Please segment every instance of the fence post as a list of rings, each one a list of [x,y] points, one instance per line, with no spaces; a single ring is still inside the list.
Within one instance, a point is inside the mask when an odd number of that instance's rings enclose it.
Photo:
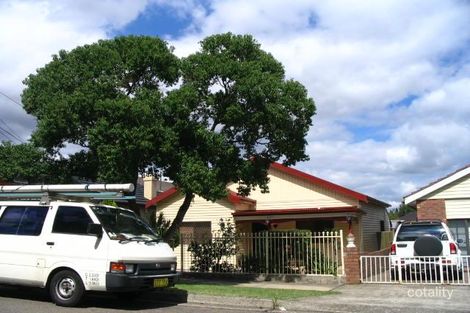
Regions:
[[[343,230],[341,228],[340,231],[340,245],[341,261],[341,265],[342,271],[341,275],[345,276],[345,267],[344,250],[345,246],[344,248],[343,234]]]
[[[348,236],[348,244],[346,247],[345,263],[346,283],[349,284],[356,284],[360,283],[360,274],[361,270],[360,265],[360,255],[359,251],[357,247],[354,243],[354,236],[350,233]]]
[[[268,275],[269,259],[269,243],[268,236],[269,232],[265,231],[267,232],[264,232],[265,238],[265,256],[266,254],[265,263],[265,274]]]
[[[184,271],[184,256],[183,258],[184,253],[184,249],[183,244],[184,246],[183,238],[183,234],[180,233],[180,252],[181,268],[181,273],[185,272]]]

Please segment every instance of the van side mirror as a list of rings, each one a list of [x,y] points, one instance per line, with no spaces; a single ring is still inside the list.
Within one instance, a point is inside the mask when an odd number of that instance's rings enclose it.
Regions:
[[[101,224],[99,224],[89,223],[87,229],[87,234],[92,235],[99,237],[102,237],[103,233],[103,230]]]
[[[458,239],[457,240],[458,245],[459,244],[463,244],[464,242],[464,240],[460,238]]]

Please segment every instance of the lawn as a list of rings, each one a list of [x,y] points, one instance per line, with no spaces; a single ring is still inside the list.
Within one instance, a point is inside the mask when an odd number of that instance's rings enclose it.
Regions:
[[[189,293],[219,296],[246,297],[263,299],[267,299],[290,300],[305,297],[311,297],[335,294],[338,292],[330,291],[300,290],[290,289],[274,289],[268,288],[246,287],[241,287],[236,285],[226,284],[196,283],[187,282],[179,283],[176,287],[180,290],[184,290]]]

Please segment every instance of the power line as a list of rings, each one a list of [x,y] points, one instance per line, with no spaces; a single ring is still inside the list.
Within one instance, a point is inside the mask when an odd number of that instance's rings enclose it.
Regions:
[[[1,121],[9,130],[6,129],[0,126],[0,133],[2,134],[4,138],[8,139],[8,135],[15,140],[20,142],[25,143],[25,142],[20,136],[16,135],[15,131],[2,119],[0,119],[0,123]],[[9,100],[16,104],[22,108],[23,108],[22,104],[21,104],[6,94],[1,91],[0,90],[0,94],[7,98]]]
[[[18,102],[6,94],[1,91],[0,92],[1,96],[2,95],[8,99],[22,108],[23,108],[22,104]]]
[[[26,142],[21,138],[15,134],[10,132],[4,128],[0,126],[0,132],[6,139],[6,135],[10,135],[9,136],[17,141],[24,143]]]
[[[0,122],[2,122],[8,129],[13,136],[14,134],[14,137],[18,140],[22,142],[24,142],[22,137],[16,134],[14,130],[2,119],[0,117]]]

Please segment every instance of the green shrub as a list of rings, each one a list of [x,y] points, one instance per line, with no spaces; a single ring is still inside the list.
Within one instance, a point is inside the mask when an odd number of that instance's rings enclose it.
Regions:
[[[220,219],[219,223],[220,231],[211,238],[208,238],[199,242],[196,240],[192,240],[189,245],[188,251],[192,253],[191,267],[191,271],[204,272],[232,272],[235,270],[234,266],[222,258],[236,255],[237,251],[236,241],[235,226],[228,220]]]

